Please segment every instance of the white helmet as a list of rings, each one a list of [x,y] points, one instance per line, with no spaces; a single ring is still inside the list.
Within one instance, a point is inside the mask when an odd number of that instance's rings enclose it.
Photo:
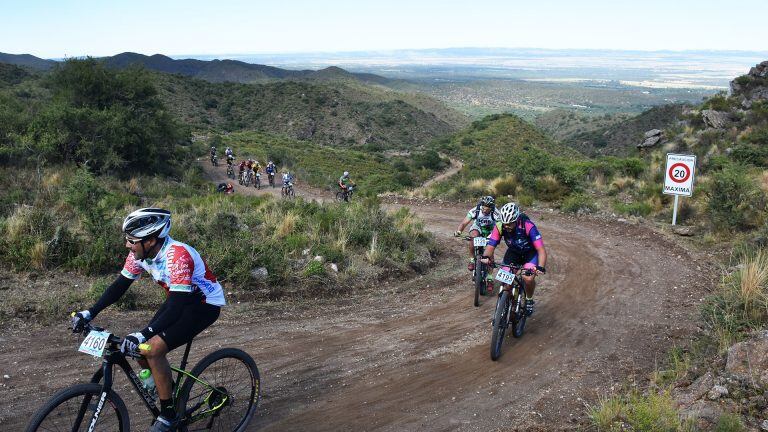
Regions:
[[[171,215],[169,211],[157,208],[143,208],[130,213],[125,219],[122,226],[122,231],[127,235],[144,240],[145,239],[155,237],[162,238],[167,236],[171,226]]]
[[[350,172],[346,171],[343,173],[343,177],[349,177],[349,173]]]
[[[520,210],[518,205],[514,202],[510,202],[501,207],[499,211],[501,222],[505,224],[512,223],[516,222],[520,214]]]

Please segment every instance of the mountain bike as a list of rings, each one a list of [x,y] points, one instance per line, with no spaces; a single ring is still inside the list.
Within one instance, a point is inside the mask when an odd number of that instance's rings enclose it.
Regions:
[[[261,185],[261,181],[260,180],[261,174],[258,172],[255,173],[254,186],[255,188],[260,189]]]
[[[211,155],[211,162],[213,166],[218,166],[218,160],[216,155]]]
[[[345,201],[343,202],[348,202],[351,198],[355,188],[355,185],[351,185],[346,188],[336,193],[336,200],[340,202]]]
[[[275,186],[274,177],[275,179],[275,173],[268,173],[268,181],[270,186],[274,188]]]
[[[251,170],[245,169],[241,175],[242,179],[240,184],[244,186],[250,186],[252,179],[252,174]]]
[[[235,179],[235,175],[233,166],[230,163],[227,168],[227,177],[233,179]]]
[[[128,358],[142,358],[138,352],[121,353],[122,339],[101,328],[87,324],[82,333],[87,334],[78,351],[103,359],[102,366],[93,375],[90,383],[77,384],[56,392],[33,416],[25,432],[56,430],[77,431],[83,430],[130,431],[129,415],[125,403],[112,387],[114,368],[120,366],[154,420],[160,413],[154,392],[148,391],[129,363]],[[177,431],[209,430],[244,431],[254,415],[260,399],[260,377],[256,363],[246,352],[233,348],[220,349],[207,355],[189,372],[185,370],[192,341],[187,344],[179,367],[170,367],[178,375],[173,383],[173,396],[180,419]]]
[[[284,198],[291,198],[295,197],[295,193],[293,184],[294,183],[290,182],[288,183],[283,185],[281,192],[281,196]]]
[[[474,262],[473,279],[475,288],[474,293],[474,306],[477,307],[480,305],[479,298],[488,294],[487,290],[488,286],[487,284],[488,272],[488,266],[481,261],[487,242],[487,238],[480,235],[476,237],[466,236],[462,239],[473,242],[474,252]]]
[[[523,335],[527,317],[525,309],[526,296],[525,283],[522,277],[533,275],[534,271],[513,265],[502,265],[497,272],[495,279],[501,283],[497,302],[492,321],[493,326],[490,351],[491,358],[494,362],[500,357],[502,346],[507,328],[512,326],[512,334],[516,339]],[[543,273],[543,268],[537,266],[537,269]],[[490,267],[496,267],[492,263]]]

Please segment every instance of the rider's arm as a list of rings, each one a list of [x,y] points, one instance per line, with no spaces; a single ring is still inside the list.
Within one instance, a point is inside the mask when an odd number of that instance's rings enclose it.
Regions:
[[[117,278],[104,292],[94,305],[90,308],[88,310],[93,318],[104,309],[119,300],[133,282],[133,279],[127,278],[121,274]]]
[[[466,227],[472,222],[472,219],[468,217],[461,222],[456,231],[463,232]]]
[[[547,257],[547,253],[544,245],[542,237],[536,226],[530,221],[526,221],[526,225],[525,227],[531,241],[538,254],[538,265],[542,267],[546,266]]]
[[[496,223],[491,233],[488,238],[488,242],[484,251],[483,256],[493,258],[494,256],[495,249],[501,241],[501,236],[500,223]]]

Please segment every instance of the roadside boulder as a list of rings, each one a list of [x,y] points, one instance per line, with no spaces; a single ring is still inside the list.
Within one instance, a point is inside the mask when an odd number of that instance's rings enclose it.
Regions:
[[[704,400],[698,400],[689,407],[680,410],[680,414],[683,419],[694,421],[699,430],[711,430],[718,422],[724,411],[718,403]]]
[[[264,267],[260,267],[253,269],[250,274],[253,280],[260,282],[265,282],[268,278],[269,274],[268,270]]]
[[[730,347],[728,351],[726,366],[726,370],[744,383],[759,387],[768,387],[768,330],[761,333],[758,337],[752,338],[746,341],[737,343]]]
[[[644,133],[644,141],[636,146],[639,148],[645,148],[652,147],[658,144],[663,140],[664,136],[663,131],[657,129],[653,129],[648,131]]]
[[[697,229],[693,226],[687,226],[675,225],[672,229],[675,234],[682,236],[691,236],[695,235]]]
[[[721,129],[726,127],[730,121],[730,115],[726,112],[718,111],[709,109],[701,111],[702,119],[705,124],[710,128]]]
[[[684,388],[676,388],[673,392],[673,396],[679,407],[689,407],[696,401],[704,397],[712,387],[714,384],[714,375],[710,372],[707,373],[699,377],[692,383],[688,386]]]

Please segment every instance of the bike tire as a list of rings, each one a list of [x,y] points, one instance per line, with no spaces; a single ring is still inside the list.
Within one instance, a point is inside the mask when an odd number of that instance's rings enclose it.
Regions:
[[[62,390],[49,399],[33,416],[25,432],[35,432],[39,430],[86,430],[101,397],[102,385],[93,383],[75,385]],[[128,411],[124,403],[117,393],[110,391],[101,410],[96,426],[96,430],[105,430],[126,432],[130,431],[130,424]],[[68,415],[66,411],[68,406],[72,410]],[[79,423],[76,428],[74,422]],[[81,412],[84,407],[87,411]]]
[[[479,307],[480,303],[479,301],[480,295],[484,295],[483,288],[484,281],[484,277],[481,266],[483,264],[477,259],[477,255],[475,258],[474,283],[475,287],[474,294],[474,306]]]
[[[513,331],[512,333],[515,338],[519,338],[523,335],[527,319],[527,315],[525,311],[525,289],[518,289],[516,298],[513,299],[515,308],[512,313],[513,317]]]
[[[195,400],[190,402],[194,405],[215,403],[209,399],[213,393],[195,379],[187,379],[179,392],[178,407],[184,410],[184,431],[205,430],[228,431],[238,432],[244,431],[255,414],[260,398],[261,382],[258,368],[254,360],[244,351],[234,348],[224,348],[209,354],[196,364],[190,374],[220,389],[226,390],[231,397],[232,403],[226,403],[222,409],[216,414],[193,423],[187,423],[190,400],[190,394],[195,395]],[[244,389],[242,394],[236,394],[229,393],[230,389]],[[202,402],[195,401],[205,396]],[[246,372],[241,376],[235,376],[241,372]]]
[[[344,194],[343,192],[337,192],[335,196],[336,200],[336,201],[341,202],[345,201]]]
[[[492,360],[495,361],[501,356],[501,349],[509,320],[508,312],[509,308],[509,293],[507,290],[503,290],[497,301],[496,307],[493,320],[493,328],[491,341],[490,354]]]

